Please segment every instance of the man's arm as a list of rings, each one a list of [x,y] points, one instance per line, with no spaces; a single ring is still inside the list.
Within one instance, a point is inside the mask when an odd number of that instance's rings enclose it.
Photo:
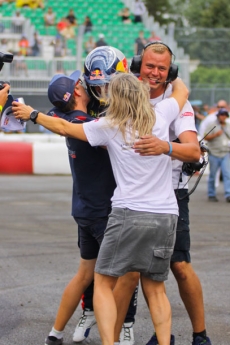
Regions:
[[[180,78],[176,78],[172,83],[172,94],[168,97],[174,97],[177,102],[181,111],[185,104],[187,100],[189,95],[189,91],[187,87],[184,83]]]
[[[87,141],[88,141],[83,128],[83,124],[74,124],[60,118],[48,116],[40,112],[39,113],[36,119],[36,122],[49,130],[53,132],[61,135],[64,136],[72,137],[80,140]],[[31,111],[35,110],[31,107],[14,101],[13,103],[12,101],[12,109],[15,116],[15,118],[25,120],[23,121],[28,121],[30,118]]]
[[[170,156],[175,159],[185,162],[195,162],[199,161],[200,157],[200,149],[198,140],[196,132],[190,131],[185,131],[179,135],[180,143],[171,142],[172,148],[172,152]],[[133,147],[136,152],[143,156],[153,155],[168,154],[170,149],[169,145],[167,141],[163,141],[154,136],[149,135],[141,138],[141,140],[135,143]]]
[[[211,133],[205,137],[205,140],[210,141],[211,141],[217,137],[222,135],[223,134],[223,130],[220,129],[220,130],[214,133]]]

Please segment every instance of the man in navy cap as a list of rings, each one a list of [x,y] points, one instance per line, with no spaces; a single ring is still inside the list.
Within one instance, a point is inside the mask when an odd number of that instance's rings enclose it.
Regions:
[[[226,120],[229,116],[228,109],[222,108],[216,113],[217,119],[206,128],[206,134],[215,126],[211,133],[207,135],[205,139],[208,141],[208,146],[210,151],[209,154],[210,172],[208,180],[208,200],[212,202],[218,202],[216,195],[216,189],[215,185],[216,175],[219,168],[221,169],[223,179],[224,189],[226,201],[230,203],[230,157],[229,153],[230,149],[230,123],[227,123]]]
[[[86,288],[92,282],[94,273],[94,268],[100,245],[103,237],[111,207],[111,199],[115,187],[115,183],[108,154],[105,149],[98,147],[92,147],[86,142],[70,138],[66,138],[66,144],[68,149],[70,166],[73,179],[72,204],[72,215],[78,225],[78,238],[81,258],[79,267],[77,273],[71,280],[64,290],[54,324],[54,325],[45,342],[46,345],[61,345],[63,341],[63,332],[66,325],[77,307]],[[70,77],[60,74],[55,75],[51,81],[48,88],[48,97],[50,101],[55,107],[50,110],[48,114],[56,117],[60,117],[75,123],[80,123],[96,119],[87,114],[87,106],[89,102],[89,97],[82,84],[80,77],[80,71],[75,71]]]

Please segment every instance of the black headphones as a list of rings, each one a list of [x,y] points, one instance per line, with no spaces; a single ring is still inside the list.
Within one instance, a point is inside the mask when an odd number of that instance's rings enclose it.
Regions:
[[[137,55],[132,58],[130,67],[130,71],[135,74],[139,74],[140,72],[142,59],[142,55]],[[178,77],[178,66],[172,63],[171,63],[169,71],[166,82],[170,82],[174,80]],[[143,51],[148,47],[151,45],[158,44],[164,45],[168,50],[173,57],[174,55],[169,47],[164,43],[160,41],[154,41],[145,45]]]

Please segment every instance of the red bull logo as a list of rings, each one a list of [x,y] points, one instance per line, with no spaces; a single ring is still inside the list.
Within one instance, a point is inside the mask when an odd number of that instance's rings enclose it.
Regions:
[[[120,61],[119,61],[116,67],[116,71],[119,72],[127,73],[128,71],[128,63],[126,58],[124,58]]]
[[[63,97],[63,100],[66,102],[68,102],[71,96],[72,95],[68,92],[66,92]]]
[[[90,76],[90,80],[103,79],[105,79],[105,77],[103,73],[100,69],[95,69],[97,70],[92,71]]]

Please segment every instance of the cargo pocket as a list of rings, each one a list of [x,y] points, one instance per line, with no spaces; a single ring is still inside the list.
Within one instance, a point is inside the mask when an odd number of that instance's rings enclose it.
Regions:
[[[167,249],[161,248],[163,249],[154,249],[153,254],[150,270],[149,269],[150,273],[154,274],[158,274],[163,275],[168,271],[170,263],[170,259],[172,255],[173,251],[173,248],[165,248]]]

